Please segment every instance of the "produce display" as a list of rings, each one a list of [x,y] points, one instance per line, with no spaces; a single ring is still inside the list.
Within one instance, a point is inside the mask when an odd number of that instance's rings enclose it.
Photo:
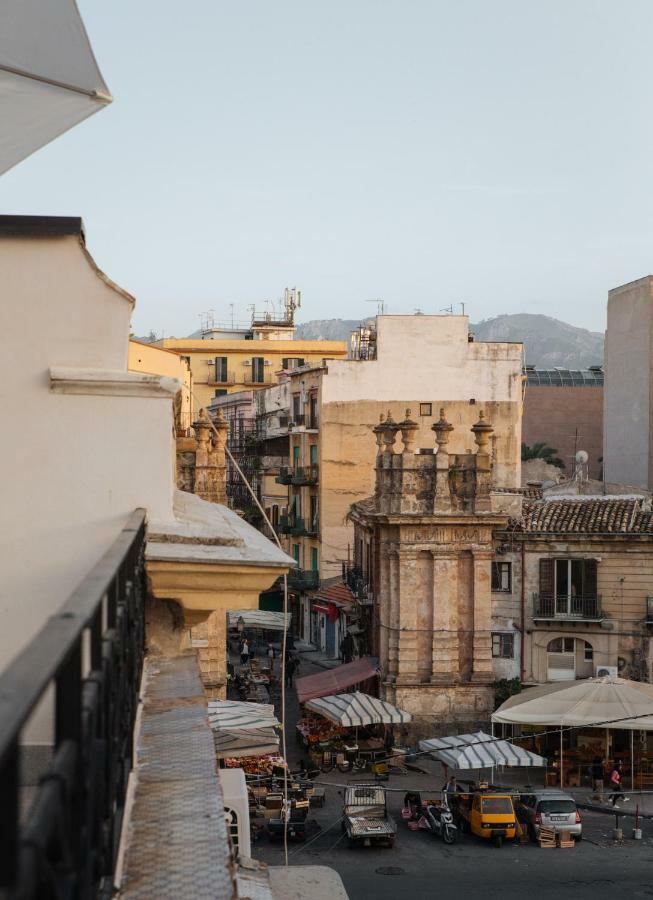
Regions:
[[[296,727],[299,737],[301,737],[305,745],[310,745],[320,743],[332,742],[336,743],[341,742],[347,730],[336,725],[323,718],[307,718],[300,719]]]
[[[246,774],[264,776],[272,776],[274,768],[283,767],[287,767],[283,757],[270,755],[268,756],[255,757],[225,758],[224,763],[225,768],[242,768]]]

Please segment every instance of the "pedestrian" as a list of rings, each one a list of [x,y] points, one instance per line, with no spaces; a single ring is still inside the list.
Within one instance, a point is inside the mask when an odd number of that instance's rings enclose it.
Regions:
[[[614,762],[615,763],[609,779],[610,782],[611,792],[608,799],[612,798],[612,807],[618,807],[618,800],[621,798],[625,802],[631,799],[625,796],[621,782],[622,777],[621,768],[621,761]]]
[[[274,670],[274,664],[275,652],[273,647],[271,643],[268,643],[267,655],[269,663],[270,671],[273,672]]]
[[[245,637],[241,646],[241,661],[242,665],[246,665],[249,661],[250,650],[248,641]]]
[[[446,794],[456,794],[460,790],[457,784],[456,776],[451,776],[448,781],[445,785],[443,789]]]
[[[286,662],[285,669],[285,684],[288,688],[292,686],[296,665],[296,660],[292,657]]]

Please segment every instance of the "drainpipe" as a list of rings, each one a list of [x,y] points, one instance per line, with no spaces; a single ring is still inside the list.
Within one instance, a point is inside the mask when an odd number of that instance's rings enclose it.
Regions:
[[[523,539],[521,542],[521,585],[520,608],[520,624],[521,630],[520,653],[520,681],[523,683],[525,671],[525,543]]]

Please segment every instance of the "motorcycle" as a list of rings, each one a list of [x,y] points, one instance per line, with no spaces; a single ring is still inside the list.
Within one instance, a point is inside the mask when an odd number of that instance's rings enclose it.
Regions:
[[[419,793],[409,791],[405,796],[401,815],[410,830],[425,830],[442,838],[446,844],[451,844],[455,842],[457,833],[457,828],[453,821],[453,816],[449,807],[446,792],[442,796],[442,802],[438,805],[431,803],[423,804]]]

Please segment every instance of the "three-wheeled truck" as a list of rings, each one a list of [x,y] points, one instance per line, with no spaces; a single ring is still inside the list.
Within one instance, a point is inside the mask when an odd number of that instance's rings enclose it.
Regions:
[[[517,835],[517,819],[511,794],[487,790],[476,792],[451,794],[450,800],[454,814],[454,821],[461,832],[468,831],[483,839],[492,841],[496,847],[501,847],[504,839],[515,840]]]
[[[366,846],[377,845],[392,847],[396,836],[396,825],[392,817],[388,814],[385,789],[377,785],[360,784],[348,786],[345,790],[342,830],[347,835],[350,846],[362,845]]]

